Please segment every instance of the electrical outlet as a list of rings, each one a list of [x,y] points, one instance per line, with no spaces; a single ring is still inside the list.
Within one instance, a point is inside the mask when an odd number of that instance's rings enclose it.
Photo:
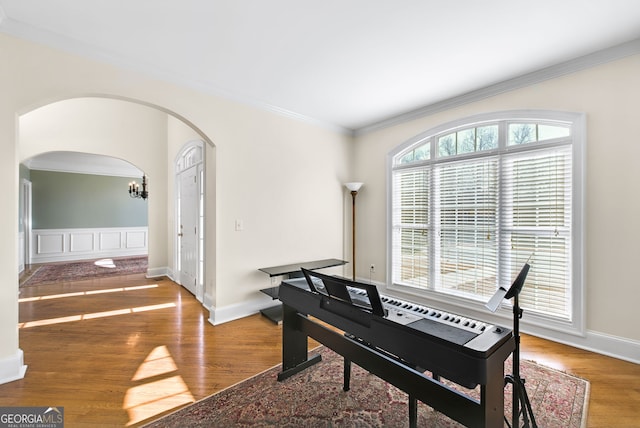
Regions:
[[[370,273],[374,273],[375,271],[375,264],[371,264],[370,267]]]

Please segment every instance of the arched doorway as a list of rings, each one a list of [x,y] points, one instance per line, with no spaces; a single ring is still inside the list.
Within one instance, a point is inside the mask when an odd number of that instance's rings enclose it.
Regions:
[[[195,126],[181,116],[155,105],[124,98],[92,96],[56,101],[22,113],[19,118],[20,137],[18,143],[19,161],[50,151],[81,152],[123,159],[136,166],[151,178],[149,204],[149,276],[171,275],[176,271],[175,260],[175,244],[176,238],[173,234],[177,227],[174,204],[176,188],[173,184],[174,175],[172,165],[185,141],[200,141],[201,147],[214,145]],[[204,281],[204,251],[199,251],[199,262],[203,264],[198,277],[201,285],[214,284],[212,280]],[[213,257],[214,251],[209,251],[209,257]],[[200,242],[200,247],[205,247],[204,242]],[[207,204],[211,209],[211,198]],[[204,154],[201,160],[204,165]],[[201,184],[204,190],[204,180]]]

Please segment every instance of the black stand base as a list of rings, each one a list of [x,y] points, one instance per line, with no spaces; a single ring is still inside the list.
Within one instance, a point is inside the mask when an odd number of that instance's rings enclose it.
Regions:
[[[525,428],[537,428],[537,426],[529,398],[524,385],[525,380],[520,377],[520,334],[519,321],[522,317],[523,311],[519,304],[519,295],[524,285],[530,266],[527,259],[527,261],[508,290],[503,287],[499,287],[495,294],[485,306],[494,313],[503,299],[509,299],[513,298],[513,333],[515,341],[515,348],[513,352],[512,365],[512,374],[506,376],[504,386],[510,383],[512,386],[512,423],[510,426],[506,415],[504,418],[510,428],[520,428],[519,424],[521,414],[523,419]]]
[[[282,323],[283,316],[283,312],[282,305],[275,306],[260,310],[261,314],[270,320],[275,324],[278,325]]]
[[[537,428],[537,426],[528,395],[525,386],[525,380],[520,377],[520,330],[519,321],[522,317],[523,311],[519,304],[519,297],[520,287],[515,287],[512,293],[513,301],[513,323],[514,327],[513,332],[515,340],[515,347],[512,361],[513,365],[512,374],[505,377],[505,384],[512,383],[512,423],[511,428],[519,428],[520,414],[524,423],[523,428]],[[528,263],[523,270],[526,276],[528,269]],[[509,297],[509,292],[506,296]]]
[[[510,383],[513,389],[512,399],[518,402],[519,405],[513,405],[512,425],[513,424],[511,428],[516,428],[516,427],[520,419],[518,408],[522,410],[522,416],[524,424],[523,428],[537,428],[537,426],[529,398],[524,383],[526,381],[518,376],[517,378],[511,375],[507,375],[505,378],[505,384]]]
[[[296,366],[281,372],[277,375],[277,380],[282,381],[296,374],[313,365],[318,363],[322,360],[322,356],[320,354],[316,354],[307,360],[301,363]]]

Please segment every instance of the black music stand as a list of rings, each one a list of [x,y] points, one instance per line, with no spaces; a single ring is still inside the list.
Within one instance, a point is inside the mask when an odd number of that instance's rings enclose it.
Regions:
[[[520,308],[518,299],[530,267],[527,261],[523,267],[509,289],[500,287],[485,306],[494,313],[502,300],[513,298],[513,331],[515,342],[515,348],[513,352],[512,363],[512,374],[505,377],[505,384],[512,383],[512,421],[511,428],[517,428],[520,418],[520,409],[522,409],[522,415],[524,423],[523,427],[528,428],[537,428],[537,424],[534,416],[529,398],[525,386],[525,379],[520,378],[520,342],[519,321],[523,314],[522,308]]]

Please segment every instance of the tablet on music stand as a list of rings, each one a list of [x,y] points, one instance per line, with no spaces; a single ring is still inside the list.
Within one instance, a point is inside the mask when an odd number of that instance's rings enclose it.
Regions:
[[[311,291],[348,303],[360,309],[363,309],[379,316],[385,316],[385,311],[378,291],[375,285],[356,282],[340,277],[328,275],[302,268],[302,270]],[[363,291],[359,294],[357,290]]]
[[[529,270],[530,266],[527,261],[524,265],[519,273],[508,290],[501,286],[498,289],[488,302],[484,305],[492,312],[495,312],[499,306],[503,299],[509,299],[520,293],[524,284],[527,275]]]

